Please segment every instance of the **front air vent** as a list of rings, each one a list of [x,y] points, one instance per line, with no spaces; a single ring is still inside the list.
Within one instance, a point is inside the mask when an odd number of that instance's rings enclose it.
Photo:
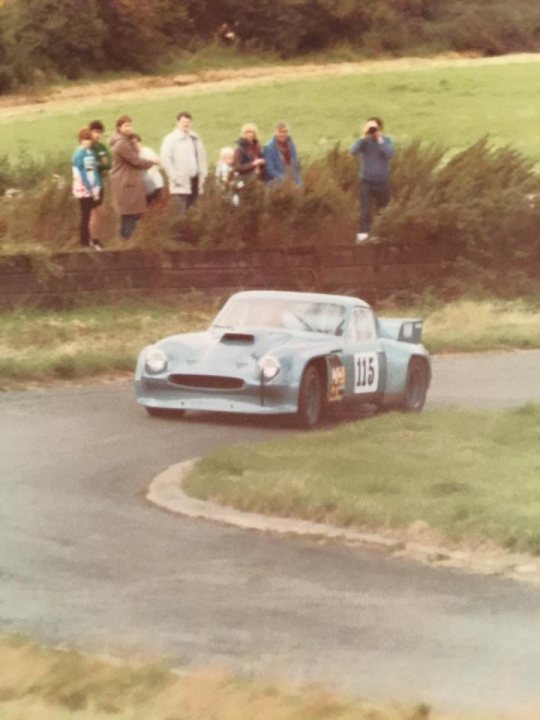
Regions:
[[[220,342],[227,343],[253,344],[255,340],[254,335],[245,333],[240,333],[228,332],[223,335]]]
[[[244,388],[244,381],[239,378],[222,376],[187,374],[171,374],[168,379],[173,384],[189,388],[193,388],[209,390],[237,390]]]

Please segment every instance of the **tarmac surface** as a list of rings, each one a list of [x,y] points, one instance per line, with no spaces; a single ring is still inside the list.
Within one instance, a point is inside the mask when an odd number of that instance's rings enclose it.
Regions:
[[[181,421],[148,418],[134,401],[130,382],[7,393],[0,396],[0,479],[2,486],[0,565],[0,631],[26,634],[40,641],[118,655],[168,658],[175,667],[217,666],[295,683],[320,682],[360,696],[379,700],[425,701],[445,710],[507,710],[540,702],[540,590],[500,578],[473,576],[389,557],[383,552],[304,538],[283,538],[186,518],[158,510],[146,502],[145,493],[152,478],[169,466],[225,445],[259,441],[294,431],[278,420],[194,414]],[[436,357],[429,406],[507,407],[540,400],[540,351]]]

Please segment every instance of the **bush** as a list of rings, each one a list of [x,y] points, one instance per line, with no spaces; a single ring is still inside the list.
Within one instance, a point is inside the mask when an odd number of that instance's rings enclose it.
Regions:
[[[483,281],[492,283],[502,276],[521,282],[519,274],[540,259],[540,180],[531,162],[510,147],[493,147],[484,139],[448,159],[444,149],[415,142],[398,150],[393,164],[392,181],[392,203],[375,218],[372,231],[381,243],[389,243],[420,254],[434,249]],[[357,162],[337,146],[324,157],[307,164],[303,170],[304,185],[300,188],[292,184],[265,185],[256,181],[247,184],[240,192],[240,203],[236,208],[210,175],[203,195],[195,207],[183,217],[179,217],[173,204],[151,209],[144,218],[134,238],[134,244],[147,249],[183,248],[202,249],[250,249],[284,247],[326,247],[330,244],[352,244],[358,225]],[[30,240],[38,247],[50,251],[78,247],[77,230],[79,213],[76,201],[71,198],[69,184],[60,189],[49,177],[20,201],[0,201],[0,242],[5,252],[28,246]],[[105,209],[107,231],[103,238],[107,244],[115,237],[117,221],[108,204]],[[27,183],[32,169],[28,167],[22,176]]]
[[[289,57],[325,50],[339,45],[350,47],[352,54],[405,53],[429,50],[477,51],[488,55],[540,49],[540,6],[530,0],[422,0],[371,0],[368,4],[352,0],[263,0],[246,4],[236,0],[67,0],[61,3],[50,0],[12,0],[0,4],[0,90],[13,89],[17,84],[34,82],[37,74],[77,77],[84,73],[128,69],[148,73],[177,49],[188,50],[213,41],[220,25],[226,21],[236,33],[239,48],[270,52]]]
[[[532,162],[510,147],[491,148],[485,138],[445,162],[441,162],[443,151],[415,144],[398,152],[393,180],[393,202],[376,220],[373,231],[383,239],[397,242],[406,247],[417,246],[444,248],[448,258],[462,257],[480,267],[487,265],[503,267],[539,259],[540,181]]]

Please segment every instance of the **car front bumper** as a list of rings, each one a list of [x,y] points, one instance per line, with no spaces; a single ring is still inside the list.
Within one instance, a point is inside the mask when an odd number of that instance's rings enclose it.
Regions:
[[[233,390],[192,388],[174,384],[165,377],[150,377],[144,374],[135,383],[137,402],[145,407],[176,410],[190,410],[258,414],[284,414],[297,412],[298,387],[271,383],[257,384],[245,382],[242,388]]]

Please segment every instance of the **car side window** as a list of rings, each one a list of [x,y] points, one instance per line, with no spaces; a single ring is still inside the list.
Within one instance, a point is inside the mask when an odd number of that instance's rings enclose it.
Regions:
[[[355,307],[352,311],[348,334],[348,339],[354,342],[367,342],[375,340],[377,335],[376,332],[375,320],[372,312],[369,308]]]

